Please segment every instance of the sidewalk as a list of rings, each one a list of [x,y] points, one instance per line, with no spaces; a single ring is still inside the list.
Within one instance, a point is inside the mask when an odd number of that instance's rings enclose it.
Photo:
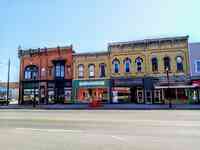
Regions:
[[[169,109],[169,105],[167,104],[129,104],[105,104],[101,107],[96,108],[92,108],[87,104],[69,104],[61,105],[63,104],[47,105],[36,105],[36,108],[32,108],[34,107],[31,105],[23,105],[11,104],[7,106],[5,105],[0,105],[0,109],[41,109],[58,110],[63,110],[67,109],[72,110],[78,109],[76,110],[85,109],[109,110],[165,110]],[[196,104],[195,105],[189,104],[175,104],[177,105],[172,105],[172,109],[183,110],[200,110],[200,105]]]

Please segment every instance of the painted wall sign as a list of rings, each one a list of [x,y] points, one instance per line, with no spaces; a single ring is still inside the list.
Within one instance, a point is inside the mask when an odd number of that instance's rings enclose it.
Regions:
[[[79,82],[79,86],[105,86],[105,82],[103,81],[81,81],[83,82]]]

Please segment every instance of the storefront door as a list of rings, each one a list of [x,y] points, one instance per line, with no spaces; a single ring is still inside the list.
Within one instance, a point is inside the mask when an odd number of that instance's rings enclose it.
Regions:
[[[137,103],[136,90],[136,89],[137,88],[134,87],[130,88],[130,92],[131,96],[130,95],[131,99],[132,104],[133,103]]]

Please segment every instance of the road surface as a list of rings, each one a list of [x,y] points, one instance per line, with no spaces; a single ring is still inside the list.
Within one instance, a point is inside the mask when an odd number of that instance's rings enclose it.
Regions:
[[[5,150],[127,150],[129,149],[134,150],[161,150],[185,150],[200,149],[200,111],[172,110],[144,110],[146,111],[138,110],[122,110],[124,111],[116,110],[0,110],[0,149]]]

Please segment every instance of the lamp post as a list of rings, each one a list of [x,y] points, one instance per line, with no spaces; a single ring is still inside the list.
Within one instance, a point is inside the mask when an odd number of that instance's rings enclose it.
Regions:
[[[170,87],[169,76],[169,68],[168,67],[166,68],[167,80],[168,86],[167,91],[169,103],[169,107],[171,110],[172,106],[172,102],[169,94],[170,94],[170,90],[169,85]]]
[[[37,107],[36,106],[36,85],[35,80],[36,82],[36,77],[34,75],[33,80],[34,78],[33,83],[34,92],[33,103],[33,108]]]

